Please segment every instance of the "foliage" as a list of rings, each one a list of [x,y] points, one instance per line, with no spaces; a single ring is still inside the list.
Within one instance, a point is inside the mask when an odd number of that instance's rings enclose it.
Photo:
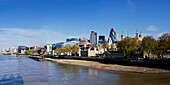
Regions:
[[[74,44],[71,48],[73,54],[74,53],[78,52],[79,48],[79,46],[75,45]]]
[[[32,53],[32,51],[30,50],[26,50],[25,53]]]
[[[142,50],[147,52],[148,53],[148,57],[149,59],[149,55],[150,53],[155,51],[157,46],[157,42],[156,41],[153,37],[149,36],[145,36],[147,37],[144,37],[142,41],[142,45],[140,46],[142,46]]]
[[[58,54],[61,54],[62,52],[62,48],[57,48],[54,52]]]
[[[34,51],[30,50],[26,50],[25,53],[37,53],[39,51],[36,50],[32,50]]]
[[[74,45],[72,46],[66,46],[63,48],[59,48],[54,51],[54,52],[58,54],[65,53],[63,54],[67,53],[65,54],[69,53],[68,54],[74,53],[74,55],[77,51],[78,53],[79,47],[80,46]]]
[[[132,55],[132,54],[140,52],[139,50],[141,46],[141,42],[136,39],[137,38],[132,38],[126,37],[126,38],[122,40],[117,43],[118,45],[118,49],[119,51],[124,53],[125,54],[126,53]]]
[[[167,52],[168,49],[170,49],[170,33],[164,33],[163,35],[159,37],[157,42],[158,44],[157,53],[162,55],[163,58],[164,53]]]

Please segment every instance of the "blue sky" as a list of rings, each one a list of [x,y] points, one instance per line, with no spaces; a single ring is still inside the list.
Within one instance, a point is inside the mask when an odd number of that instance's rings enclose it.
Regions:
[[[137,28],[140,33],[141,30],[144,36],[146,35],[153,36],[156,40],[163,32],[170,32],[170,0],[0,0],[0,48],[21,45],[43,45],[49,43],[65,41],[65,38],[70,37],[85,37],[89,39],[90,31],[96,31],[100,35],[104,35],[108,37],[110,29],[113,28],[117,31],[119,36],[120,41],[120,36],[123,30],[125,36],[127,31],[131,37],[134,37]]]

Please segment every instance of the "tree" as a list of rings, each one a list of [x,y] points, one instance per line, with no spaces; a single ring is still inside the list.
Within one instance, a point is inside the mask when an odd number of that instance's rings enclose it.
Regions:
[[[32,53],[37,53],[39,51],[37,50],[33,50]]]
[[[30,50],[26,50],[25,53],[37,53],[39,51],[37,50],[32,50],[34,51]]]
[[[170,33],[164,33],[163,35],[159,37],[157,43],[158,41],[158,47],[157,52],[162,55],[162,59],[165,52],[166,53],[169,48],[170,50]]]
[[[61,48],[57,48],[54,52],[58,54],[58,55],[62,53],[62,49]]]
[[[104,50],[104,52],[106,48],[107,50],[109,47],[108,43],[104,43],[102,46],[102,47]]]
[[[66,53],[70,54],[71,52],[71,46],[65,46],[64,49]]]
[[[140,46],[142,46],[142,50],[147,52],[148,54],[148,59],[150,56],[149,55],[150,53],[155,51],[156,49],[157,44],[156,40],[152,37],[151,36],[147,36],[145,37],[144,37],[142,41],[142,45]]]
[[[79,46],[75,45],[74,44],[71,48],[72,53],[75,54],[78,52],[79,48]]]
[[[118,51],[123,52],[125,56],[126,53],[131,55],[131,56],[136,53],[137,53],[141,52],[139,50],[141,46],[141,42],[136,39],[137,38],[132,38],[126,37],[126,38],[120,41],[118,41],[117,46],[118,47]]]
[[[32,51],[30,50],[26,50],[25,53],[32,53]]]

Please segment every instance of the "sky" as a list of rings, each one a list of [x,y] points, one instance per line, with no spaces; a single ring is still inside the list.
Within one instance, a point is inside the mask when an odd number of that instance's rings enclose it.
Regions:
[[[75,37],[81,37],[90,38],[90,32],[93,31],[97,32],[98,36],[101,35],[109,36],[109,32],[113,27],[116,32],[117,30],[119,37],[120,41],[120,36],[123,32],[125,36],[128,34],[132,37],[134,37],[137,29],[139,33],[141,32],[145,36],[153,36],[156,40],[162,34],[166,32],[170,33],[170,0],[0,0],[0,49],[5,49],[11,47],[15,47],[19,45],[33,46],[35,45],[42,46],[51,43],[55,43],[65,41],[66,38]]]

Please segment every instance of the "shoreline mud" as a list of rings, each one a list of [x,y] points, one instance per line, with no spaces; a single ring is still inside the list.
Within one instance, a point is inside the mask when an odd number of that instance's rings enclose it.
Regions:
[[[116,71],[120,72],[124,72],[139,73],[154,74],[164,74],[168,73],[169,75],[170,71],[170,70],[167,70],[155,68],[142,67],[132,66],[126,66],[114,64],[105,64],[94,61],[79,60],[63,59],[56,59],[48,58],[44,58],[45,60],[54,61],[59,63],[66,64],[76,65],[89,67],[105,70]]]

